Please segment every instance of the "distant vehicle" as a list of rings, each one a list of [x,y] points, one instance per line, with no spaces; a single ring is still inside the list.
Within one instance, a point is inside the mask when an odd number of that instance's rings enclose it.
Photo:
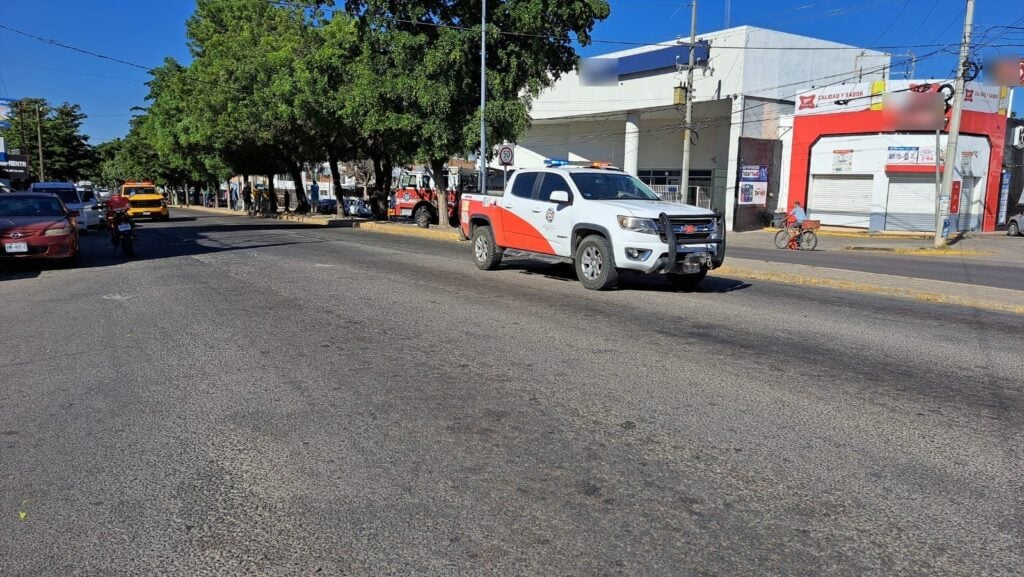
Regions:
[[[1024,212],[1010,217],[1007,227],[1007,232],[1008,236],[1019,236],[1024,235]]]
[[[389,216],[401,219],[412,219],[419,227],[426,228],[433,224],[438,224],[438,205],[437,182],[431,175],[423,171],[402,171],[395,190],[389,201]],[[459,218],[460,199],[464,190],[476,188],[477,173],[469,168],[448,167],[446,201],[447,206],[446,215],[451,226],[458,226]],[[498,187],[502,185],[499,180]]]
[[[95,189],[96,195],[98,200],[103,201],[107,200],[111,197],[111,193],[109,189],[104,187],[100,187]]]
[[[75,184],[64,182],[38,182],[30,185],[28,192],[56,194],[68,209],[79,213],[78,220],[82,229],[100,226],[100,220],[94,212],[86,211],[86,207],[90,207],[95,203],[83,201],[81,194]]]
[[[129,198],[130,203],[129,216],[132,218],[147,217],[157,220],[169,220],[170,214],[167,202],[163,195],[157,191],[155,185],[149,181],[139,181],[137,182],[126,182],[119,188],[119,195]]]
[[[79,255],[77,212],[68,209],[58,196],[50,193],[10,193],[0,195],[0,241],[2,245],[0,252],[0,261],[16,259],[55,259],[72,266],[77,263]]]
[[[368,218],[372,218],[373,214],[372,209],[364,200],[355,198],[346,198],[345,201],[346,213],[350,216]]]
[[[336,214],[337,210],[337,200],[332,198],[324,198],[318,200],[317,206],[313,208],[314,213],[321,214]]]

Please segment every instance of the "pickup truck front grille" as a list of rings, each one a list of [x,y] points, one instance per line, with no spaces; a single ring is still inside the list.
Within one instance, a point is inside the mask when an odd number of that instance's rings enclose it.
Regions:
[[[161,206],[161,200],[132,200],[130,204],[132,208],[157,208]]]
[[[707,239],[713,236],[715,228],[715,219],[712,217],[692,217],[670,216],[669,220],[672,225],[677,241]],[[662,242],[667,242],[667,236],[663,230],[659,235]]]

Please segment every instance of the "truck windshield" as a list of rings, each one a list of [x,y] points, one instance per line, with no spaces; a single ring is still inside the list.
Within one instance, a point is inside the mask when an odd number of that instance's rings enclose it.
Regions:
[[[123,190],[123,195],[131,197],[137,195],[156,195],[156,190],[152,187],[125,187]]]
[[[657,201],[662,200],[642,182],[629,174],[612,172],[607,173],[585,172],[571,173],[571,177],[584,198],[591,200],[640,200]]]

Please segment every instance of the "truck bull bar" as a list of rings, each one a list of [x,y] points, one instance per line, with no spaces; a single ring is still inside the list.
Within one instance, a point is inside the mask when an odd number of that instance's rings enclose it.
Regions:
[[[720,267],[724,261],[726,248],[726,234],[724,216],[721,211],[715,211],[716,238],[700,239],[677,239],[675,231],[667,214],[662,212],[659,216],[659,221],[665,233],[668,245],[668,251],[665,265],[662,270],[667,273],[679,272],[683,267],[684,262],[679,261],[678,245],[717,245],[717,249],[714,254],[709,254],[704,264],[710,269],[714,269]],[[690,259],[690,253],[684,255],[684,259]],[[692,258],[690,262],[701,260],[697,258]]]

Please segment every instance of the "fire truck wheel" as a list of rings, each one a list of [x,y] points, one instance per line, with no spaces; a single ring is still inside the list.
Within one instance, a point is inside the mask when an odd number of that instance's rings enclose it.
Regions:
[[[415,210],[414,219],[417,225],[422,228],[429,228],[433,221],[433,215],[431,210],[426,206],[422,206]]]
[[[478,226],[473,229],[471,241],[473,249],[474,260],[477,267],[482,270],[495,270],[500,264],[503,254],[503,250],[496,246],[493,231],[490,226]]]
[[[609,241],[602,236],[594,234],[584,238],[577,247],[575,258],[575,267],[577,276],[582,285],[589,290],[606,290],[614,288],[617,284],[619,274],[615,264],[614,256]]]

